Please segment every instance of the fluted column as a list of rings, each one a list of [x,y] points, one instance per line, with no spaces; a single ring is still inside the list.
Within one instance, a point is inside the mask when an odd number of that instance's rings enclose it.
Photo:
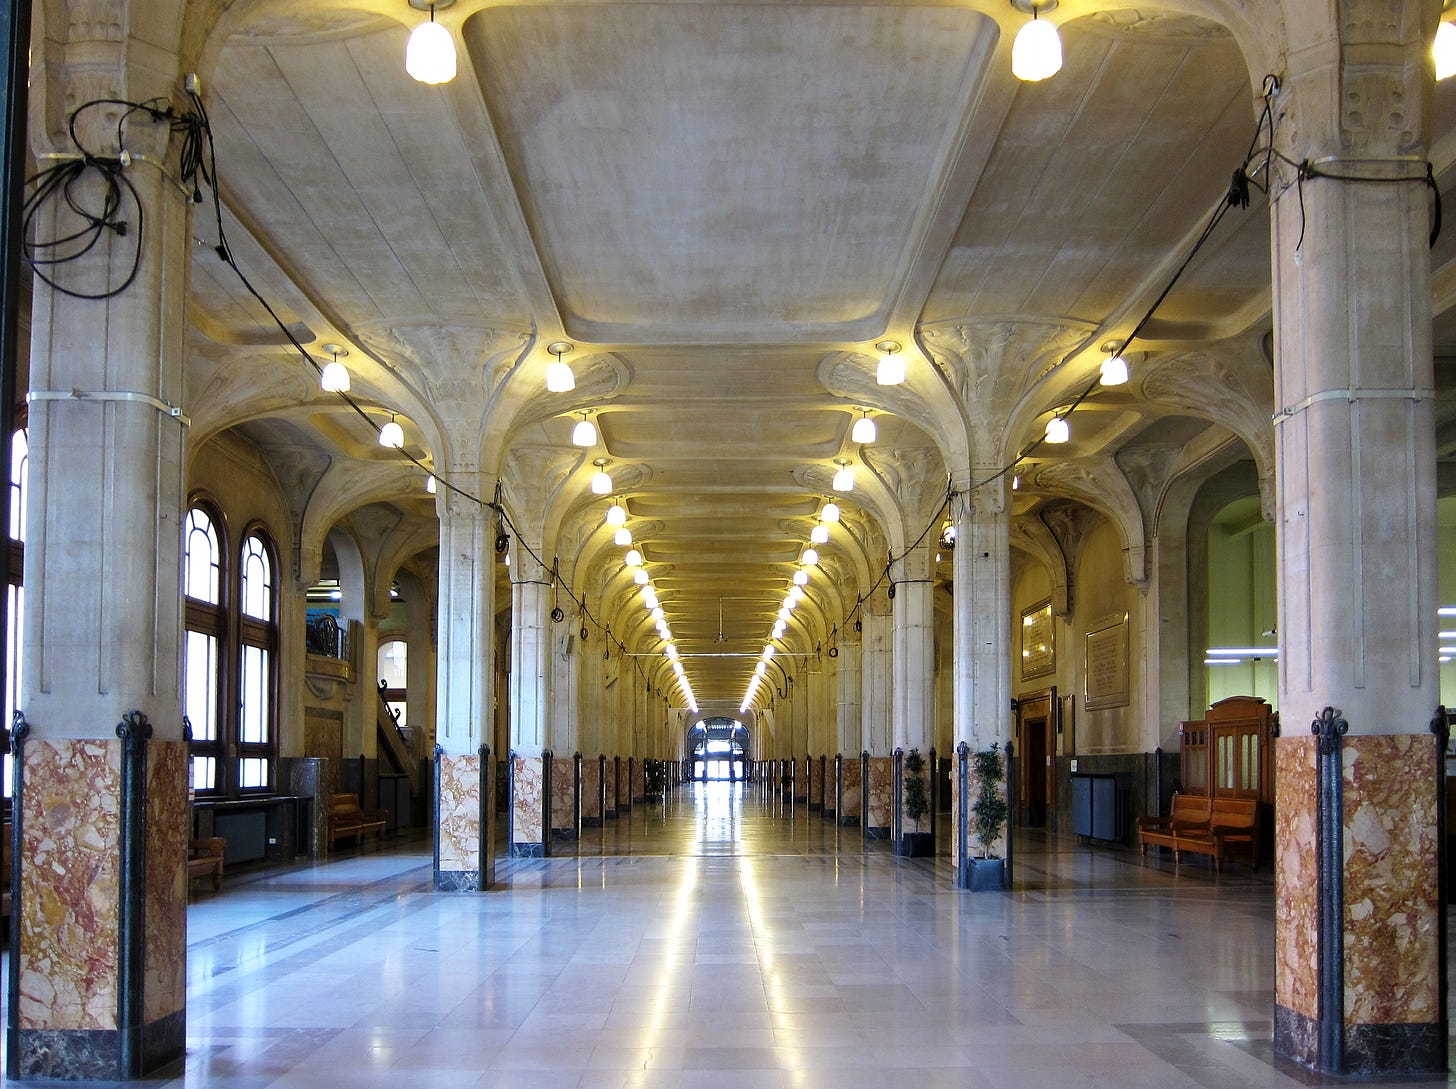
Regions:
[[[512,557],[512,612],[510,688],[511,786],[511,853],[516,856],[537,857],[549,853],[550,838],[546,814],[551,786],[546,780],[543,754],[547,748],[547,723],[549,703],[550,607],[550,574],[523,548],[516,548]]]
[[[933,544],[925,542],[895,562],[890,570],[895,592],[892,611],[894,688],[892,710],[894,748],[908,755],[913,748],[925,760],[934,741],[934,657]],[[913,774],[902,766],[901,808],[895,815],[897,850],[911,854],[911,842],[905,837],[927,831],[928,815],[915,822],[905,812],[903,782]],[[923,780],[928,772],[922,771],[919,776]]]

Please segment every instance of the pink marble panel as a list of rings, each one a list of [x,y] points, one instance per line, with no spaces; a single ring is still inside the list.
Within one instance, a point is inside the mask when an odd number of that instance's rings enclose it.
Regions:
[[[827,773],[822,769],[818,756],[811,759],[810,767],[808,795],[810,804],[814,806],[821,806],[824,801],[824,779]]]
[[[605,805],[607,814],[615,813],[617,808],[616,804],[617,790],[617,775],[616,762],[609,756],[605,763]]]
[[[480,829],[480,755],[441,755],[439,763],[439,811],[437,815],[439,836],[439,868],[443,871],[473,871],[479,868]]]
[[[1275,738],[1275,810],[1278,816],[1275,832],[1275,920],[1276,934],[1275,999],[1278,1004],[1309,1019],[1318,1018],[1318,938],[1317,934],[1318,898],[1316,737],[1308,735]]]
[[[551,824],[554,829],[573,829],[575,825],[575,805],[576,795],[574,759],[553,759],[551,773]]]
[[[807,756],[799,756],[795,762],[794,775],[795,780],[794,795],[795,799],[804,799],[808,797],[809,765]]]
[[[1440,1017],[1438,984],[1439,934],[1436,743],[1432,736],[1422,735],[1347,736],[1344,747],[1345,1005],[1346,1023],[1377,1025],[1436,1022]]]
[[[185,741],[153,741],[148,745],[146,875],[146,919],[143,1018],[149,1024],[185,1008],[187,875],[185,862],[191,822],[188,795],[189,751]]]
[[[30,741],[25,748],[22,851],[25,859],[20,890],[18,1026],[24,1030],[117,1029],[119,936],[121,745],[119,740],[58,739]]]
[[[645,798],[646,791],[645,762],[640,758],[634,762],[632,773],[632,795],[634,799]]]
[[[511,801],[513,816],[512,839],[514,843],[545,843],[542,825],[543,815],[543,759],[515,756],[513,760],[512,781],[513,796]]]
[[[600,819],[600,768],[597,759],[583,759],[582,765],[581,810],[583,819]]]
[[[862,778],[860,757],[846,757],[841,764],[841,782],[838,815],[846,817],[856,817],[860,815],[861,807],[861,782]]]
[[[864,823],[867,827],[878,828],[890,827],[892,814],[894,790],[893,783],[893,757],[870,757],[868,764],[868,811],[865,815]]]

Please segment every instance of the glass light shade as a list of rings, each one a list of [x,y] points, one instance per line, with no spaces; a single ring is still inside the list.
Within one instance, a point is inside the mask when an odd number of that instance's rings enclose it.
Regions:
[[[1055,415],[1046,423],[1045,442],[1052,444],[1062,444],[1068,442],[1070,438],[1070,430],[1066,420]]]
[[[772,638],[779,638],[786,629],[786,622],[782,620],[777,620],[774,625],[772,631]]]
[[[654,590],[649,586],[644,586],[641,592],[642,599],[646,608],[650,610],[659,607],[660,602]]]
[[[1434,41],[1433,52],[1436,80],[1443,80],[1456,74],[1456,24],[1443,21],[1438,26]]]
[[[668,643],[665,648],[664,652],[669,659],[673,660],[677,660],[680,654],[674,644]]]
[[[623,559],[627,567],[640,567],[643,563],[643,557],[640,551],[635,548],[630,548]]]
[[[851,434],[851,441],[858,444],[867,444],[875,442],[877,435],[877,427],[875,421],[867,416],[863,416],[854,423]]]
[[[672,667],[674,672],[678,677],[682,677],[685,673],[685,669],[680,661],[675,660]]]
[[[588,419],[584,418],[575,424],[572,434],[572,444],[580,447],[592,447],[597,443],[598,435],[595,425]]]
[[[791,608],[801,599],[805,596],[803,589],[799,586],[792,586],[786,596],[786,600],[789,604]]]
[[[906,370],[903,356],[898,353],[882,355],[877,368],[876,380],[879,385],[895,385],[903,383],[906,377]]]
[[[661,622],[665,621],[665,612],[659,607],[654,607],[649,614],[654,621]]]
[[[548,392],[569,392],[575,389],[574,373],[570,365],[558,359],[548,365],[545,377],[545,387]]]
[[[601,495],[610,494],[613,489],[613,482],[611,476],[603,470],[599,470],[591,477],[591,490],[593,494]]]
[[[619,504],[614,503],[609,508],[606,514],[605,520],[605,524],[609,526],[624,526],[627,520],[627,513],[624,508]]]
[[[1051,22],[1034,18],[1022,26],[1015,39],[1012,51],[1012,73],[1016,78],[1029,82],[1041,81],[1057,73],[1062,66],[1062,45],[1056,26]]]
[[[826,525],[822,524],[817,524],[812,530],[810,538],[811,543],[821,545],[827,543],[829,539],[829,531]]]
[[[1021,482],[1021,478],[1020,474],[1014,474],[1012,481],[1012,490],[1020,490]]]
[[[852,491],[854,486],[854,478],[852,468],[848,466],[844,466],[837,471],[832,482],[833,490],[844,492]]]
[[[792,612],[787,606],[783,606],[778,610],[777,617],[780,621],[786,622],[792,617]]]
[[[645,568],[638,567],[634,572],[634,583],[638,585],[645,585],[650,581],[650,577]]]
[[[828,502],[824,507],[820,513],[822,521],[829,524],[834,524],[840,521],[841,513],[839,507],[834,502]]]
[[[396,421],[392,420],[381,426],[378,441],[381,446],[393,449],[401,449],[404,445],[404,436],[402,428]]]
[[[426,491],[430,494],[437,494],[437,481],[435,475],[428,475],[426,482]]]
[[[806,548],[801,557],[801,564],[808,566],[812,566],[817,565],[819,558],[817,550],[813,548]]]
[[[454,79],[457,73],[456,49],[452,36],[444,26],[433,21],[433,14],[431,20],[417,25],[411,33],[407,43],[405,65],[407,73],[417,81],[433,85],[445,83]]]
[[[801,569],[795,572],[793,578],[794,584],[802,586],[808,582],[808,573]]]
[[[1112,386],[1126,384],[1129,380],[1129,368],[1124,358],[1120,355],[1111,355],[1102,361],[1100,373],[1100,384],[1104,386]]]
[[[616,530],[614,537],[614,543],[618,546],[629,546],[632,542],[632,535],[630,529],[624,526]]]
[[[767,666],[764,661],[760,660],[754,667],[754,674],[761,676],[766,674]]]
[[[771,644],[766,644],[762,652],[762,659],[766,661],[770,660],[774,656],[776,648]]]
[[[351,378],[347,367],[341,362],[334,360],[324,365],[320,377],[320,386],[323,391],[339,393],[348,392],[351,388]]]

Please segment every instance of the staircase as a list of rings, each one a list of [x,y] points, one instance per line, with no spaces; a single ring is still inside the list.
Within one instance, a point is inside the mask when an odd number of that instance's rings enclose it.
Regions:
[[[377,730],[379,755],[394,766],[394,770],[409,777],[411,795],[418,794],[420,788],[419,777],[419,764],[384,698],[381,693],[377,698]]]

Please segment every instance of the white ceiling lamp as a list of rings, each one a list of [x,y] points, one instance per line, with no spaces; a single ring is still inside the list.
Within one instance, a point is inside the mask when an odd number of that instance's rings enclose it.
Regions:
[[[832,483],[833,490],[841,492],[848,492],[853,490],[854,484],[854,476],[850,462],[845,459],[835,459],[835,464],[840,467],[835,474]]]
[[[775,653],[776,648],[771,644],[766,644],[763,649],[761,656],[764,661],[768,661],[772,659]]]
[[[841,514],[839,506],[832,502],[828,502],[820,512],[820,517],[824,523],[835,524],[840,521]]]
[[[348,392],[351,387],[351,376],[346,366],[338,360],[349,354],[348,349],[336,343],[326,343],[321,346],[323,351],[328,352],[332,357],[332,361],[324,365],[320,375],[320,387],[324,392],[341,393]]]
[[[426,485],[426,490],[428,494],[436,494],[438,489],[436,477],[432,474],[427,476]]]
[[[685,673],[685,669],[680,661],[674,660],[672,664],[673,672],[681,679]]]
[[[597,444],[598,438],[598,432],[596,427],[589,418],[592,410],[588,409],[582,412],[582,419],[574,425],[572,436],[572,442],[574,446],[589,448]]]
[[[624,558],[625,565],[630,568],[636,568],[643,566],[643,557],[641,552],[636,548],[631,548],[627,552]]]
[[[666,644],[664,652],[667,657],[672,660],[677,660],[679,656],[679,653],[675,645],[670,642]]]
[[[811,547],[805,549],[801,557],[800,564],[811,567],[817,565],[819,560],[819,556],[817,550]]]
[[[877,369],[876,380],[879,385],[897,385],[903,383],[907,377],[904,359],[900,354],[902,345],[892,340],[884,340],[874,345],[881,355]]]
[[[609,508],[605,517],[605,524],[608,526],[616,527],[625,526],[627,519],[627,513],[624,507],[619,503],[614,502]]]
[[[1113,386],[1126,384],[1130,379],[1129,369],[1126,359],[1122,356],[1123,342],[1117,341],[1109,341],[1102,345],[1102,350],[1108,354],[1101,364],[1100,375],[1100,384],[1104,386]]]
[[[660,603],[656,593],[650,585],[642,587],[641,596],[645,606],[649,611],[658,608]]]
[[[435,9],[448,7],[454,0],[409,0],[411,8],[429,11],[429,21],[417,25],[411,33],[407,42],[405,65],[407,73],[418,82],[434,85],[446,83],[454,79],[457,73],[457,58],[454,40],[447,29],[434,21]]]
[[[761,676],[765,674],[767,670],[767,664],[762,659],[755,664],[754,671],[755,675]]]
[[[402,428],[391,413],[390,421],[384,424],[380,429],[378,437],[379,444],[383,447],[393,449],[401,449],[404,445],[404,434]]]
[[[810,540],[812,544],[819,545],[827,544],[830,535],[828,527],[821,522],[815,525],[811,531]]]
[[[593,494],[602,495],[610,494],[613,489],[613,482],[611,476],[604,470],[608,462],[606,458],[598,458],[592,463],[598,467],[591,479],[590,487]]]
[[[651,609],[650,614],[651,619],[661,624],[665,622],[665,614],[660,606]]]
[[[877,437],[877,427],[875,421],[869,418],[866,410],[861,409],[863,416],[854,423],[851,433],[851,441],[861,445],[873,443]]]
[[[1438,82],[1456,74],[1456,24],[1443,21],[1438,25],[1433,46],[1433,54],[1435,77]]]
[[[645,568],[639,567],[634,570],[633,578],[635,585],[644,586],[650,581],[650,577]]]
[[[556,393],[569,392],[575,389],[575,379],[571,366],[563,361],[561,357],[573,350],[573,345],[562,340],[549,344],[547,350],[556,360],[547,366],[545,379],[545,387],[547,391]]]
[[[805,596],[805,592],[800,585],[792,585],[786,596],[786,602],[792,609]]]
[[[626,547],[632,544],[632,533],[627,527],[623,526],[615,530],[614,543],[618,546]]]
[[[801,586],[807,584],[808,580],[808,573],[802,568],[794,572],[793,579],[794,586]]]
[[[1036,82],[1050,77],[1061,69],[1063,60],[1061,39],[1055,25],[1049,21],[1041,22],[1039,14],[1054,10],[1058,5],[1057,0],[1010,0],[1014,8],[1032,16],[1031,20],[1022,26],[1014,41],[1012,51],[1012,72],[1015,77],[1027,82]]]
[[[780,607],[776,615],[778,619],[786,624],[792,617],[792,612],[787,605]]]
[[[1068,423],[1062,416],[1055,415],[1047,421],[1045,432],[1045,441],[1050,444],[1064,444],[1070,440],[1070,431]]]

